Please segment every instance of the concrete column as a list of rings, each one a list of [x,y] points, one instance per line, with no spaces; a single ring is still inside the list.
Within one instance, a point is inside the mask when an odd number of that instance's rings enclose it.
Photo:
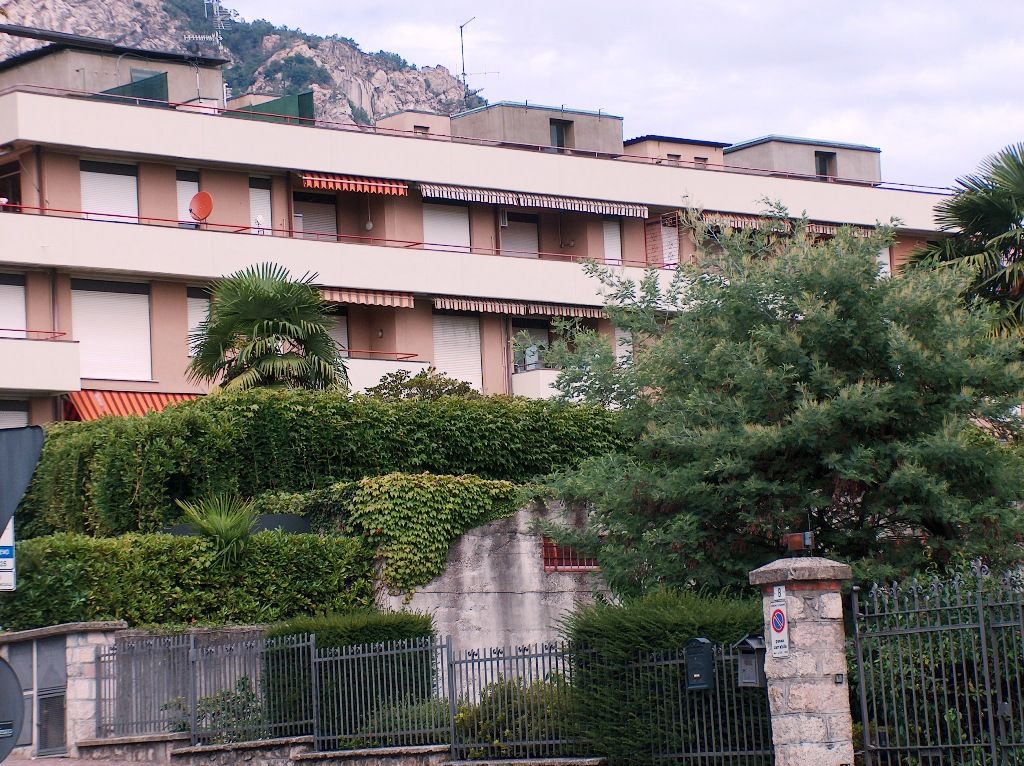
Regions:
[[[78,756],[77,742],[96,738],[98,685],[96,670],[96,656],[98,649],[112,647],[117,631],[124,629],[124,622],[106,629],[99,629],[88,632],[70,633],[66,636],[67,685],[66,694],[66,732],[69,757]]]
[[[853,575],[848,565],[822,558],[808,557],[779,560],[750,573],[750,584],[762,586],[767,650],[765,665],[771,713],[776,766],[852,766],[854,759],[842,602],[839,586]],[[773,657],[772,603],[779,595],[777,586],[783,586],[788,635],[788,657]]]

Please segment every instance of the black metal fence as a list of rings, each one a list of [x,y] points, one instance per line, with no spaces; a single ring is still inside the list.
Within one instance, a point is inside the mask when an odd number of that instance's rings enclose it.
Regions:
[[[853,592],[858,695],[864,742],[865,766],[1024,766],[1024,588],[1019,576],[990,577],[984,568],[977,568],[971,577],[872,588],[868,593]]]
[[[614,762],[633,764],[702,764],[726,766],[766,766],[771,763],[770,719],[765,688],[739,688],[736,654],[724,647],[715,648],[709,688],[689,690],[684,651],[637,655],[630,659],[613,660],[557,642],[503,649],[455,651],[450,641],[431,639],[341,648],[317,648],[314,636],[254,638],[198,646],[192,636],[168,636],[121,643],[97,654],[99,737],[189,731],[195,744],[213,744],[312,735],[317,751],[389,746],[450,745],[456,759],[543,758],[608,754]]]

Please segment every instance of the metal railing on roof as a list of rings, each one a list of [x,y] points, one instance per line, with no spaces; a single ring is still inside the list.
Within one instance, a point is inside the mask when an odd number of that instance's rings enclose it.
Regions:
[[[400,137],[540,152],[576,157],[583,157],[709,171],[818,182],[827,182],[892,190],[941,195],[947,195],[953,192],[952,188],[888,181],[878,181],[763,169],[737,165],[629,154],[625,152],[613,153],[598,151],[438,133],[426,133],[380,126],[366,126],[329,120],[287,116],[261,112],[253,108],[240,110],[189,102],[155,101],[147,104],[146,99],[132,98],[123,100],[125,105],[169,107],[194,114],[240,116],[250,120],[263,118],[267,121],[299,126]],[[15,92],[23,92],[74,98],[94,98],[102,94],[87,91],[26,84],[18,84],[0,90],[0,96]],[[110,96],[103,97],[110,102]]]

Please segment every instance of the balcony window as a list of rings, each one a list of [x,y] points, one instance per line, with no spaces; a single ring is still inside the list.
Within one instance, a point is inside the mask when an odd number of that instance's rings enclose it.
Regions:
[[[295,192],[293,207],[296,219],[294,228],[303,232],[303,238],[333,242],[337,240],[338,231],[337,220],[337,199],[335,195],[317,194],[305,192]]]
[[[138,214],[137,166],[125,164],[82,160],[80,165],[81,204],[87,219],[120,222],[138,223]]]
[[[550,122],[550,146],[558,148],[571,148],[573,145],[572,134],[573,122],[569,121],[552,119]]]
[[[836,177],[836,154],[833,152],[815,152],[815,173],[818,179],[827,181],[832,180]]]
[[[199,225],[192,217],[190,211],[191,200],[199,190],[199,173],[195,171],[178,169],[176,174],[177,219],[179,228],[196,229]]]
[[[433,317],[433,339],[434,353],[433,364],[438,371],[454,379],[466,381],[477,391],[482,391],[482,364],[480,322],[478,316],[440,313],[435,313]]]
[[[272,226],[272,206],[271,191],[272,183],[270,178],[250,177],[249,182],[250,213],[251,223],[250,233],[261,235],[270,233]]]
[[[548,368],[544,356],[551,340],[550,321],[543,319],[517,319],[512,320],[512,335],[515,346],[514,361],[514,372],[519,373]]]
[[[82,378],[97,379],[147,381],[151,379],[151,350],[149,284],[79,279],[72,279],[72,325],[74,337],[80,344]]]
[[[502,254],[522,257],[537,258],[539,254],[539,217],[535,215],[508,213],[506,217],[506,225],[500,228],[500,242]]]
[[[24,275],[0,273],[0,337],[15,338],[22,338],[26,337],[25,329],[26,321],[25,280]]]
[[[423,241],[428,247],[437,246],[448,246],[443,248],[461,252],[468,252],[470,248],[469,208],[465,204],[423,203]]]
[[[205,288],[189,287],[187,291],[187,311],[189,356],[194,356],[195,349],[192,339],[202,325],[208,318],[210,305],[210,294]]]
[[[29,411],[28,402],[24,401],[0,400],[0,429],[25,427],[29,425]]]

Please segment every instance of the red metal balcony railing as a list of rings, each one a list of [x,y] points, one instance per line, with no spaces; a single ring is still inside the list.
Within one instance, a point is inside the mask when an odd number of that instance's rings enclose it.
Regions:
[[[368,360],[391,361],[421,361],[416,353],[393,351],[380,351],[356,349],[342,349],[342,357],[349,360]]]
[[[571,547],[566,545],[560,545],[550,538],[545,536],[542,540],[543,568],[545,572],[570,572],[595,571],[599,569],[597,560],[580,554]]]
[[[57,331],[28,329],[22,328],[0,328],[0,339],[21,339],[50,341],[67,340],[66,333]]]
[[[744,166],[619,153],[611,153],[563,147],[486,139],[437,133],[421,133],[393,128],[356,125],[327,120],[287,116],[250,110],[240,110],[190,103],[183,103],[132,97],[121,102],[129,106],[173,108],[188,113],[215,116],[232,115],[251,120],[259,118],[296,126],[403,137],[416,140],[439,141],[548,153],[564,156],[581,157],[701,170],[708,172],[722,172],[812,181],[818,183],[824,180],[836,183],[942,195],[952,194],[951,188],[888,181],[876,182],[848,178],[760,169]],[[71,98],[94,99],[102,95],[94,92],[27,84],[17,84],[0,90],[0,96],[15,92],[36,93]],[[110,95],[103,95],[104,101],[111,101]]]

